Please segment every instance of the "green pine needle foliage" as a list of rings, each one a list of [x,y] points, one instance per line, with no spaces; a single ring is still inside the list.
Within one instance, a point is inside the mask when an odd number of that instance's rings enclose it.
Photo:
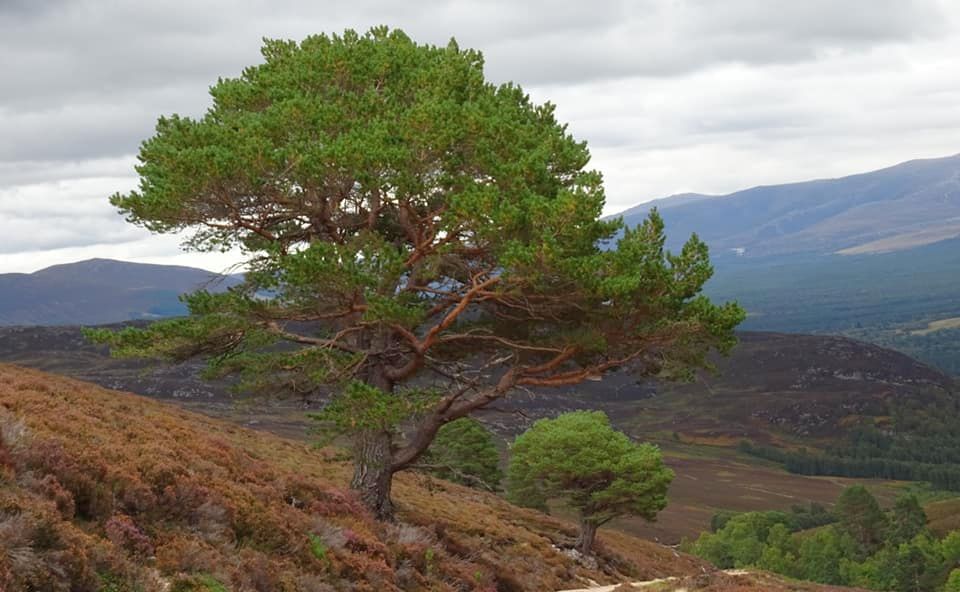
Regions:
[[[728,351],[735,343],[734,329],[746,315],[736,303],[713,304],[701,292],[713,272],[706,244],[694,235],[677,254],[665,250],[665,222],[655,210],[638,227],[626,229],[621,219],[604,219],[605,194],[601,173],[588,167],[591,158],[586,143],[573,137],[551,103],[536,104],[517,84],[492,84],[485,79],[482,54],[451,42],[442,46],[417,43],[401,31],[378,26],[365,33],[319,34],[300,41],[265,40],[261,61],[234,78],[220,78],[210,89],[212,104],[200,117],[163,116],[139,149],[139,188],[111,196],[111,203],[132,223],[154,232],[184,235],[187,250],[238,252],[243,258],[245,282],[220,295],[201,292],[184,297],[190,316],[117,332],[90,330],[86,335],[119,356],[155,357],[176,362],[197,356],[208,360],[207,376],[236,375],[239,388],[275,396],[334,397],[323,419],[380,445],[356,447],[391,459],[367,459],[388,474],[411,467],[440,426],[483,407],[517,388],[571,385],[629,365],[634,374],[684,379],[708,365],[708,353]],[[620,478],[584,505],[656,514],[658,487],[643,493],[650,506],[633,506],[625,499],[640,485]],[[650,447],[625,454],[622,468],[666,482]],[[405,443],[394,440],[405,421],[414,437]],[[436,387],[442,395],[424,403],[423,384]],[[480,363],[484,371],[468,376],[470,366]]]
[[[478,420],[466,417],[447,424],[442,427],[422,460],[428,471],[442,478],[472,487],[493,490],[499,489],[503,476],[500,466],[500,453],[497,448],[493,434]]]
[[[636,444],[624,434],[612,428],[604,412],[579,411],[563,414],[554,419],[539,420],[513,442],[506,481],[509,500],[517,504],[546,510],[548,500],[560,499],[578,512],[583,520],[599,526],[619,516],[633,515],[652,520],[667,505],[667,490],[674,476],[674,472],[664,466],[661,451],[650,443]]]

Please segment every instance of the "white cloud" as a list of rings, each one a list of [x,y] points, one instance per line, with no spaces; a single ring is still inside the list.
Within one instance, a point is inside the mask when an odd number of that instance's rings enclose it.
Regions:
[[[148,263],[160,263],[198,266],[217,271],[227,271],[240,261],[237,253],[184,253],[179,246],[184,236],[170,235],[157,236],[125,222],[107,201],[107,196],[115,192],[131,190],[137,181],[134,177],[92,177],[22,185],[0,189],[0,272],[29,272],[54,264],[92,258],[111,258]]]
[[[178,240],[169,236],[152,236],[132,242],[120,244],[102,244],[98,243],[77,247],[13,253],[0,253],[0,268],[5,273],[29,273],[53,265],[96,258],[105,258],[136,262],[197,267],[227,274],[242,270],[237,266],[238,260],[235,255],[218,253],[184,253],[177,250]]]

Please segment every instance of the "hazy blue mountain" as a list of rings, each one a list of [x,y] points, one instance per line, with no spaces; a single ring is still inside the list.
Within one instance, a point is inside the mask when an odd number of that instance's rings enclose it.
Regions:
[[[93,259],[85,261],[54,266],[29,274],[0,274],[0,325],[84,325],[109,323],[137,319],[149,319],[183,314],[185,309],[178,299],[180,294],[202,288],[218,291],[239,283],[240,277],[219,275],[208,271],[188,267],[142,264],[103,259]]]
[[[675,248],[694,231],[712,247],[716,256],[721,257],[738,251],[748,257],[805,253],[826,253],[843,252],[847,254],[888,252],[907,249],[960,236],[960,154],[950,157],[911,161],[877,171],[838,178],[752,188],[722,196],[683,194],[645,203],[623,212],[624,219],[631,226],[641,221],[651,207],[657,207],[666,221],[671,248]]]
[[[953,374],[960,375],[960,155],[943,158],[912,161],[877,171],[835,179],[753,188],[723,196],[683,194],[642,204],[622,213],[629,226],[639,223],[652,207],[657,207],[666,221],[669,247],[676,250],[694,231],[710,245],[716,273],[705,289],[716,300],[737,300],[749,311],[743,330],[828,333],[841,334],[899,350]]]

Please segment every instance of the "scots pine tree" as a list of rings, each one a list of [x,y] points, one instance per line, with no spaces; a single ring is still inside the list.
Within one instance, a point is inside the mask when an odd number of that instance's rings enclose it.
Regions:
[[[838,519],[840,528],[857,542],[864,556],[875,550],[883,541],[883,537],[887,527],[887,520],[875,497],[862,485],[854,485],[844,489],[838,498],[834,511]]]
[[[706,245],[694,236],[677,254],[664,250],[664,222],[655,212],[640,226],[627,230],[619,219],[603,219],[604,195],[601,174],[589,168],[590,152],[556,118],[553,104],[537,104],[514,83],[495,85],[485,80],[481,53],[456,46],[419,45],[399,30],[375,28],[365,34],[317,35],[298,41],[266,40],[261,63],[211,86],[212,104],[201,117],[163,116],[139,152],[139,189],[110,198],[130,222],[155,232],[186,235],[185,248],[199,251],[238,250],[245,258],[245,284],[222,294],[199,292],[185,297],[190,316],[116,333],[90,332],[120,355],[155,356],[177,361],[197,356],[208,358],[210,374],[239,374],[241,385],[262,393],[333,397],[326,417],[349,432],[356,465],[351,487],[377,516],[390,518],[392,475],[416,464],[441,427],[521,388],[569,386],[624,367],[639,375],[683,376],[704,365],[707,352],[731,348],[743,312],[736,304],[714,305],[700,291],[712,273]]]
[[[581,528],[576,547],[584,554],[591,553],[598,528],[620,516],[633,515],[652,520],[667,504],[666,492],[675,474],[664,466],[659,449],[650,444],[636,444],[624,434],[612,428],[604,412],[568,412],[554,419],[538,420],[530,429],[518,436],[513,445],[507,475],[508,498],[518,504],[543,509],[551,498],[561,500],[578,513]]]

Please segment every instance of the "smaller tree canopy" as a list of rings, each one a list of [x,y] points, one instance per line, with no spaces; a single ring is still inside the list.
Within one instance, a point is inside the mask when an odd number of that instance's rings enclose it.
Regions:
[[[500,455],[491,432],[479,421],[473,418],[465,417],[444,425],[439,431],[427,452],[422,459],[422,464],[432,473],[442,478],[469,486],[494,490],[498,488],[503,477],[499,464]]]
[[[591,551],[596,528],[619,516],[632,514],[652,521],[667,504],[667,490],[674,476],[673,471],[665,467],[659,449],[649,443],[635,444],[624,434],[612,428],[605,413],[581,411],[564,414],[554,419],[540,420],[514,441],[507,476],[508,496],[514,503],[544,509],[548,500],[560,497],[580,514],[581,530],[578,548],[587,554]]]
[[[944,589],[945,592],[960,592],[960,569],[953,569],[950,573]]]
[[[954,530],[947,535],[941,542],[944,559],[946,563],[960,566],[960,530]]]
[[[841,568],[845,560],[854,557],[857,553],[857,543],[847,532],[836,526],[829,526],[825,528],[815,530],[801,540],[798,556],[797,574],[800,578],[825,584],[844,584],[844,579]]]
[[[796,554],[796,550],[788,547],[790,515],[776,511],[762,512],[728,513],[715,516],[714,525],[718,528],[713,532],[703,532],[691,548],[694,554],[704,558],[721,568],[739,568],[763,564],[762,557],[769,547],[776,547],[776,562],[783,560],[786,553]],[[774,561],[774,554],[768,554],[767,561]],[[774,569],[773,565],[764,565],[768,569]],[[775,528],[777,533],[769,540]]]
[[[898,497],[891,514],[886,538],[889,543],[896,544],[909,542],[926,529],[927,517],[916,496],[908,495]]]
[[[852,537],[860,546],[862,551],[866,552],[873,549],[881,543],[886,527],[886,518],[877,501],[869,491],[860,484],[846,488],[840,495],[835,507],[835,513],[842,529]]]

